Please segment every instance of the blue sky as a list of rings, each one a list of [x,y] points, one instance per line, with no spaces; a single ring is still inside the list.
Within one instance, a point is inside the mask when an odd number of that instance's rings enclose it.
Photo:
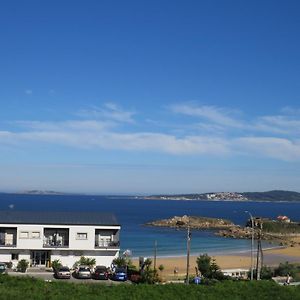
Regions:
[[[2,1],[0,11],[0,191],[17,191],[31,189],[51,189],[61,191],[107,194],[136,193],[140,194],[224,191],[261,191],[273,189],[284,189],[300,191],[300,33],[300,1],[77,1]]]

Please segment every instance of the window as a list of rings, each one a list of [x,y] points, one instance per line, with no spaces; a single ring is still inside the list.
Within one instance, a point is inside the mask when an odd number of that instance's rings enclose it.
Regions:
[[[35,239],[39,239],[40,237],[40,232],[32,232],[31,234],[31,238]]]
[[[83,240],[87,240],[87,233],[77,233],[76,238],[76,239]]]
[[[19,238],[20,237],[22,239],[28,239],[29,237],[29,232],[25,231],[21,231],[20,234]]]
[[[17,253],[12,253],[11,256],[11,260],[18,260],[19,258],[19,254]]]

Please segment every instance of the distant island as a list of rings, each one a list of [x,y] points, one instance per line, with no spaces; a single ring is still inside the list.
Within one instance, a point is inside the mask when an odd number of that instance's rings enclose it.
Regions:
[[[266,201],[273,202],[290,201],[300,201],[300,193],[292,191],[274,190],[273,191],[259,192],[245,192],[241,193],[233,192],[213,192],[209,193],[189,194],[160,195],[153,195],[144,197],[144,199],[155,200],[194,200],[217,201]]]
[[[23,191],[16,193],[18,194],[39,195],[69,195],[66,193],[54,191],[42,190],[29,190],[27,191]]]

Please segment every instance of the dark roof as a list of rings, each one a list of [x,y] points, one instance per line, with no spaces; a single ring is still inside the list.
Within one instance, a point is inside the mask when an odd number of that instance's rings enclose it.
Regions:
[[[65,212],[59,211],[16,211],[12,210],[6,211],[0,210],[0,224],[31,224],[66,225],[94,225],[98,226],[103,225],[119,225],[116,218],[113,214],[109,213],[97,212],[75,212],[69,211]]]

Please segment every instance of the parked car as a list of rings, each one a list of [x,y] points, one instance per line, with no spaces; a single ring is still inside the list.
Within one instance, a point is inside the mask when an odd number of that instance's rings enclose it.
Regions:
[[[1,262],[0,265],[0,274],[7,274],[7,268],[6,264]]]
[[[56,269],[55,269],[54,273],[54,277],[58,279],[70,279],[71,277],[71,273],[69,268],[65,266],[61,266],[63,267],[60,267]]]
[[[96,267],[93,274],[92,275],[93,278],[96,279],[103,280],[107,280],[109,277],[109,275],[107,267],[103,266],[96,266]]]
[[[113,280],[120,281],[126,281],[127,279],[127,272],[125,268],[117,268],[114,273],[112,277]]]
[[[82,266],[82,265],[78,267],[75,272],[75,277],[79,279],[90,279],[91,277],[91,271],[89,266]]]

